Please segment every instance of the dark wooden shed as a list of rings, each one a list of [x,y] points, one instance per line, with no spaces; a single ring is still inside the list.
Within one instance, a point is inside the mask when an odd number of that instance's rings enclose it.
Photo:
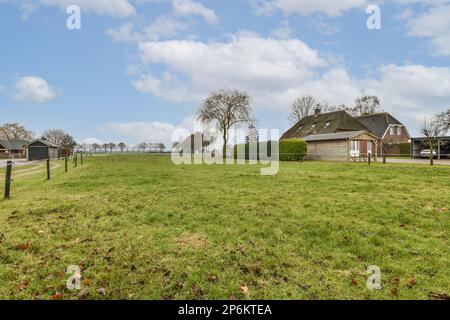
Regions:
[[[41,139],[36,139],[25,145],[27,157],[28,161],[44,160],[49,159],[58,159],[58,146],[48,141]]]

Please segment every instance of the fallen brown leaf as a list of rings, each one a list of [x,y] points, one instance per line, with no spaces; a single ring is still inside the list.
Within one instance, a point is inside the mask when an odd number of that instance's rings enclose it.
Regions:
[[[247,295],[249,293],[249,289],[247,285],[248,284],[245,284],[241,286],[241,289],[243,293]]]
[[[356,286],[358,285],[358,281],[356,279],[352,279],[351,284],[351,285]]]
[[[415,286],[417,284],[417,280],[414,278],[410,278],[409,280],[408,278],[407,285],[407,286],[411,288]]]
[[[429,295],[429,297],[437,300],[450,300],[450,295],[443,293],[431,292]]]
[[[51,299],[54,300],[59,300],[63,298],[63,294],[59,292],[54,293],[56,294],[51,295]]]

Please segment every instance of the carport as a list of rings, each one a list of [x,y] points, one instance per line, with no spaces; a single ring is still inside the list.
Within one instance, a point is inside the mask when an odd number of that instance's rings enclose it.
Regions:
[[[445,136],[447,137],[439,137],[438,140],[438,145],[436,150],[437,152],[437,158],[439,159],[446,158],[450,158],[450,136]],[[420,152],[425,149],[429,149],[426,142],[426,138],[422,137],[418,138],[412,138],[411,141],[411,154],[412,158],[420,158]]]

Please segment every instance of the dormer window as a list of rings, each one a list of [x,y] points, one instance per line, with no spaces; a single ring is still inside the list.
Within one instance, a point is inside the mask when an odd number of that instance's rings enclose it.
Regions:
[[[324,127],[327,128],[330,126],[331,122],[327,122]]]
[[[400,136],[402,135],[402,128],[401,127],[397,127],[397,135]]]
[[[316,124],[313,124],[311,127],[313,130],[316,126]]]
[[[395,129],[394,131],[395,128],[391,126],[390,129],[390,135],[393,136],[395,135]]]

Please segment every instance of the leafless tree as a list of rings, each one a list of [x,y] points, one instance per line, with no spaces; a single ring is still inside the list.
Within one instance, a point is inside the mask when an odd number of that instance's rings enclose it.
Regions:
[[[55,144],[59,146],[61,146],[61,144],[64,138],[67,133],[62,129],[49,129],[42,134],[42,138]]]
[[[381,143],[381,148],[383,160],[383,164],[386,164],[387,151],[395,145],[395,143],[393,141],[389,140],[382,140]]]
[[[351,107],[350,113],[354,116],[361,116],[367,114],[372,114],[378,112],[380,108],[380,101],[378,97],[376,96],[364,96],[359,98],[355,100],[355,105],[352,109]]]
[[[318,104],[318,103],[313,96],[307,95],[309,96],[304,96],[297,98],[293,104],[292,104],[289,117],[289,121],[293,124],[297,123],[302,119],[312,114],[313,114],[314,110]]]
[[[450,108],[449,110],[438,115],[437,116],[437,120],[442,128],[446,132],[450,130]]]
[[[94,143],[92,144],[92,148],[95,154],[96,153],[98,152],[96,151],[102,147],[97,143]]]
[[[33,133],[27,129],[23,126],[17,123],[6,123],[0,126],[0,138],[3,139],[10,141],[15,140],[32,140],[33,138]]]
[[[439,137],[443,136],[447,131],[442,125],[439,120],[439,117],[432,118],[427,118],[422,121],[421,130],[422,135],[425,137],[425,141],[427,146],[430,150],[430,165],[434,165],[434,156],[433,152],[438,145]]]
[[[226,153],[229,136],[229,130],[234,126],[243,123],[251,121],[251,99],[248,93],[244,91],[235,89],[223,89],[219,91],[212,93],[203,103],[198,112],[197,119],[207,125],[214,125],[223,133],[223,158],[226,158]]]
[[[123,154],[124,149],[125,151],[126,145],[126,144],[122,142],[121,141],[118,145],[118,147]]]

